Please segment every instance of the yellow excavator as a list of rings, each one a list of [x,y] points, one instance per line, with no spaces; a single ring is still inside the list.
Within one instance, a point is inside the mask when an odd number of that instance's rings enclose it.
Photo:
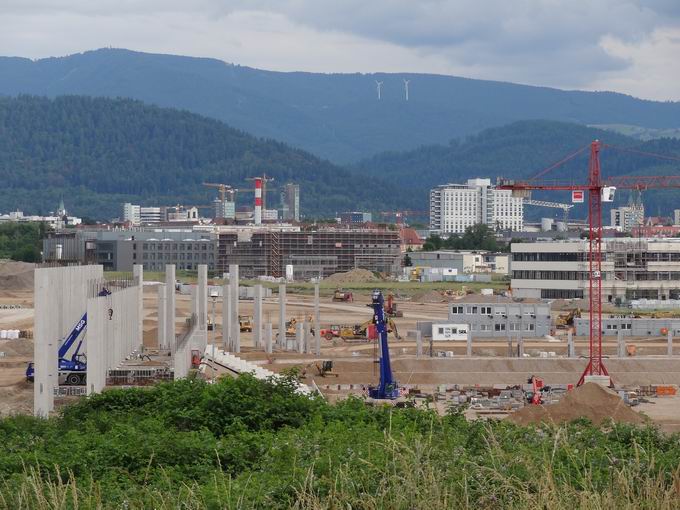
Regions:
[[[574,323],[574,319],[581,317],[581,312],[580,308],[576,308],[570,310],[566,312],[560,313],[555,320],[555,324],[558,329],[567,329],[573,327]]]

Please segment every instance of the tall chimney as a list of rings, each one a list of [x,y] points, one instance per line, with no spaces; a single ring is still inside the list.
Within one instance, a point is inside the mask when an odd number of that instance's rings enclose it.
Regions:
[[[262,178],[258,177],[255,180],[255,196],[254,219],[254,224],[260,225],[262,221]]]

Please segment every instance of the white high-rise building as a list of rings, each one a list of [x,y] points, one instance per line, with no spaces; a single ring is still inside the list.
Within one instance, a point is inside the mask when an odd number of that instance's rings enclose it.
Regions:
[[[523,227],[523,203],[521,197],[512,197],[512,190],[500,190],[491,185],[490,179],[477,179],[468,179],[467,184],[450,184],[438,186],[430,191],[430,228],[443,234],[464,233],[466,228],[473,225],[482,223],[488,226],[493,230],[504,230],[521,231]]]
[[[137,205],[129,203],[123,203],[123,221],[128,222],[133,225],[140,225],[141,219],[140,205]]]
[[[615,227],[624,232],[631,232],[634,227],[642,226],[644,223],[644,206],[641,204],[635,204],[611,209],[610,213],[611,221],[611,226]]]

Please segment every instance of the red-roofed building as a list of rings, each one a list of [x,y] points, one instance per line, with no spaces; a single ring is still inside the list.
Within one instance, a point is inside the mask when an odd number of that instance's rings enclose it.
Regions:
[[[415,229],[407,227],[400,228],[401,248],[402,252],[406,252],[410,249],[413,251],[421,250],[423,246],[424,241],[418,234]]]

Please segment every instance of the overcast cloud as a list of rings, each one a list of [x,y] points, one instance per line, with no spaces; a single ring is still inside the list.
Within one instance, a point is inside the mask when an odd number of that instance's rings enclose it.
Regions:
[[[597,90],[613,90],[651,99],[680,100],[680,0],[251,0],[0,0],[0,54],[36,58],[57,56],[109,46],[145,51],[212,57],[234,63],[275,70],[299,70],[329,72],[430,72],[558,87]]]

